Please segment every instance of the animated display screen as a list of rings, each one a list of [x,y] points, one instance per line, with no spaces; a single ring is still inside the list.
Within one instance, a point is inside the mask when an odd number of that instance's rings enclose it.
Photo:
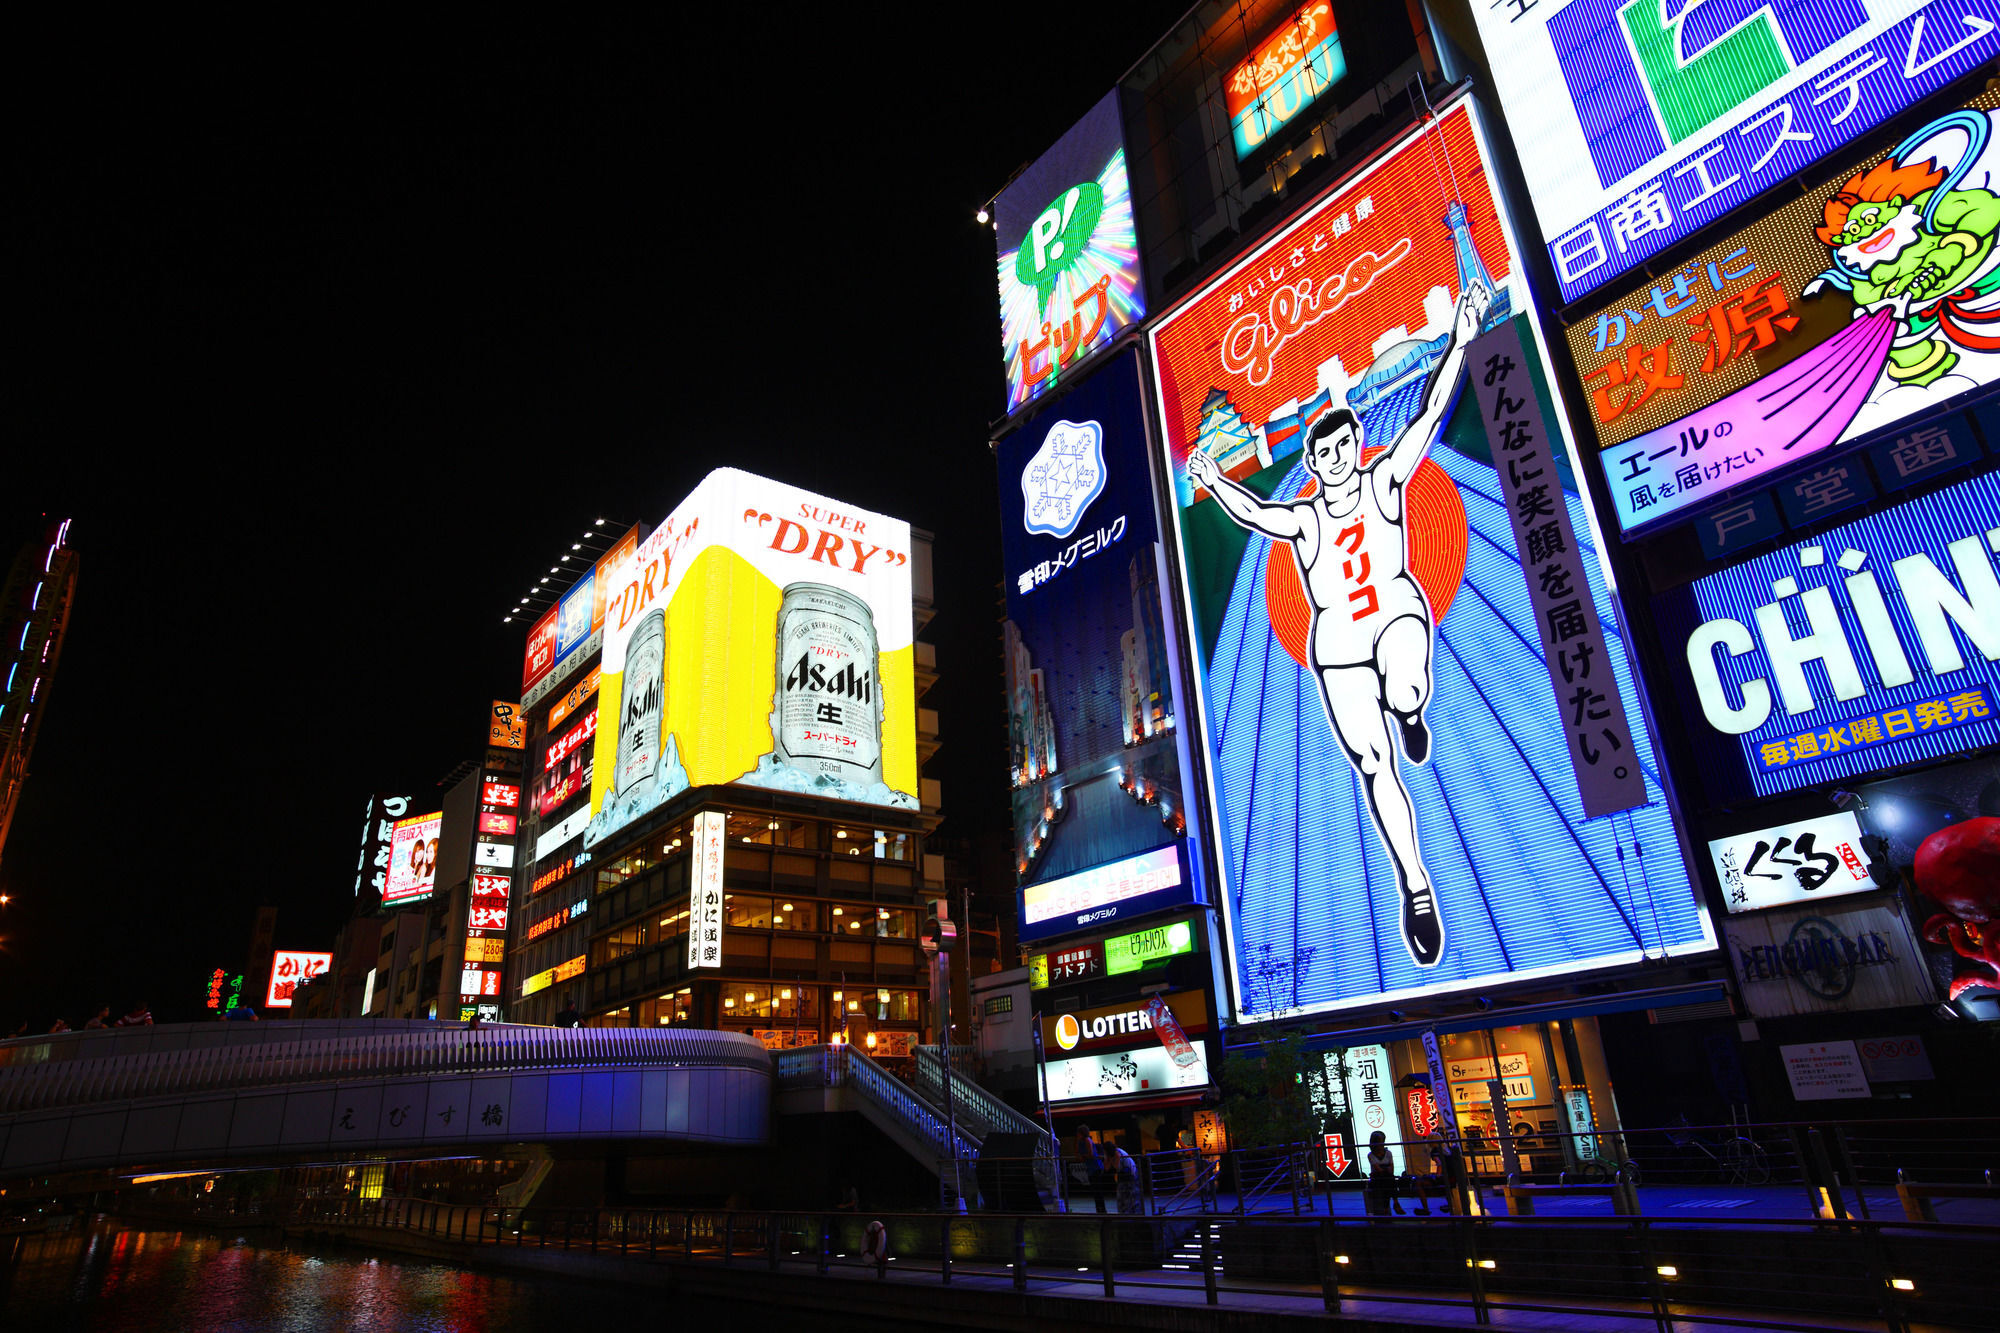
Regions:
[[[442,811],[397,821],[391,830],[389,867],[383,894],[384,907],[426,898],[434,892]]]
[[[1145,316],[1145,301],[1120,116],[1114,89],[994,200],[993,211],[999,254],[997,269],[1007,390],[1006,410],[1010,413],[1066,376],[1090,353]]]
[[[712,471],[658,528],[609,574],[585,846],[590,847],[692,786],[735,783],[915,810],[918,803],[910,529],[908,523],[732,468]]]
[[[1475,3],[1473,12],[1566,302],[1648,259],[1992,59],[2000,50],[2000,4],[1993,0],[1775,0],[1540,0],[1539,4]]]
[[[1731,489],[2000,380],[2000,180],[2000,97],[1989,94],[1918,127],[1894,146],[1832,172],[1814,190],[1696,256],[1683,268],[1572,324],[1567,335],[1589,399],[1603,468],[1622,528],[1629,530],[1718,498]],[[1799,522],[1845,507],[1860,467],[1844,459],[1824,466],[1796,486]],[[1898,441],[1885,462],[1891,479],[1927,466],[1936,435],[1914,433]]]
[[[1635,694],[1623,634],[1556,412],[1548,408],[1547,363],[1507,226],[1492,193],[1490,157],[1466,101],[1459,100],[1166,317],[1152,336],[1210,769],[1236,1004],[1243,1017],[1309,1013],[1713,948],[1713,934],[1677,847],[1650,737],[1635,706],[1616,735],[1612,724]],[[1488,339],[1519,347],[1526,366],[1487,352]],[[1506,419],[1490,423],[1480,395],[1494,395]]]
[[[533,707],[569,674],[569,666],[588,657],[600,646],[606,611],[610,570],[628,565],[639,542],[639,528],[630,529],[593,564],[534,625],[529,634],[524,659],[522,708]]]
[[[1986,474],[1798,542],[1654,598],[1654,616],[1679,688],[1686,728],[1712,801],[1771,795],[1970,751],[2000,741],[1995,695],[2000,695],[2000,583],[2000,475]]]
[[[1347,73],[1337,25],[1329,0],[1309,0],[1229,74],[1224,89],[1233,142],[1239,159],[1250,156],[1271,134],[1294,118]]]
[[[1121,355],[998,444],[1006,611],[1002,632],[1017,877],[1026,887],[1160,849],[1188,837],[1173,642],[1164,607],[1162,554],[1158,538],[1136,350]]]

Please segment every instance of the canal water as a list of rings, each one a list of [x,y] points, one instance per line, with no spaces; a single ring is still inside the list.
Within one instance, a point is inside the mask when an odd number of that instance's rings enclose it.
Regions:
[[[268,1233],[231,1234],[142,1228],[101,1220],[69,1231],[0,1239],[0,1329],[102,1333],[167,1333],[171,1330],[225,1330],[234,1333],[315,1333],[319,1330],[413,1330],[419,1333],[521,1333],[662,1326],[749,1329],[783,1326],[797,1317],[780,1308],[671,1297],[656,1291],[550,1278],[469,1271],[418,1259],[340,1247],[281,1243]],[[812,1314],[814,1333],[907,1333],[934,1326],[839,1319]]]

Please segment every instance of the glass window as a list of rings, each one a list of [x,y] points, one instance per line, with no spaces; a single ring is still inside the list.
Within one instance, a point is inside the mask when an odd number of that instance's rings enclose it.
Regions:
[[[640,1002],[636,1007],[638,1014],[636,1025],[641,1027],[687,1025],[691,1023],[693,1005],[691,988],[683,988],[678,991],[660,995],[656,998]]]
[[[873,910],[876,936],[885,938],[910,939],[916,938],[918,927],[915,910],[906,908],[886,908],[878,907]]]
[[[684,899],[680,904],[667,909],[664,915],[657,919],[655,937],[660,940],[672,939],[684,935],[688,928],[690,912]]]
[[[728,893],[724,895],[724,922],[726,927],[769,930],[772,926],[773,899],[764,896]]]
[[[773,900],[771,928],[788,931],[815,931],[819,929],[819,905],[809,900],[777,898]]]
[[[836,935],[861,935],[873,933],[872,923],[875,919],[876,908],[867,904],[846,903],[833,905],[830,910],[830,929]]]
[[[872,854],[875,859],[907,862],[913,860],[915,840],[911,833],[896,831],[874,830],[872,834],[873,842]]]

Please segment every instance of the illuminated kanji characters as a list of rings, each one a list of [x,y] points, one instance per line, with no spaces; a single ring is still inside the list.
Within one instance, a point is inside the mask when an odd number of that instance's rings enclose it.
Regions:
[[[1779,329],[1788,334],[1797,329],[1801,319],[1791,312],[1780,274],[1775,274],[1748,292],[1717,303],[1689,322],[1694,340],[1706,344],[1701,371],[1712,374],[1737,356],[1769,348],[1776,343]]]
[[[1636,341],[1627,345],[1624,358],[1612,360],[1584,377],[1584,384],[1591,389],[1592,403],[1600,421],[1608,423],[1627,412],[1639,409],[1658,392],[1675,390],[1684,386],[1685,378],[1674,371],[1672,357],[1673,343],[1669,340],[1650,348]],[[1593,384],[1601,375],[1603,384]]]
[[[1669,229],[1672,225],[1671,208],[1658,182],[1653,182],[1631,192],[1607,212],[1606,220],[1612,231],[1614,243],[1621,253],[1627,250],[1629,243],[1650,232]]]

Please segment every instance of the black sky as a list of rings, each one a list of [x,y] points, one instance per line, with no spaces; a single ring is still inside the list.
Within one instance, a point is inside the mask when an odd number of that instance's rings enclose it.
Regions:
[[[993,240],[972,211],[1092,104],[1180,13],[1174,3],[1093,3],[1060,13],[771,6],[589,35],[529,26],[426,35],[387,30],[100,32],[25,49],[11,201],[15,360],[0,471],[0,558],[10,559],[44,512],[70,516],[82,567],[76,609],[0,877],[0,1031],[149,998],[161,1020],[196,1017],[208,969],[241,966],[255,905],[278,904],[280,947],[321,947],[349,910],[363,796],[381,788],[424,790],[477,747],[486,700],[517,695],[524,625],[500,617],[593,519],[655,522],[713,466],[736,465],[904,517],[936,533],[943,751],[935,764],[954,829],[971,836],[1004,823],[995,476],[983,440],[1001,404]]]

